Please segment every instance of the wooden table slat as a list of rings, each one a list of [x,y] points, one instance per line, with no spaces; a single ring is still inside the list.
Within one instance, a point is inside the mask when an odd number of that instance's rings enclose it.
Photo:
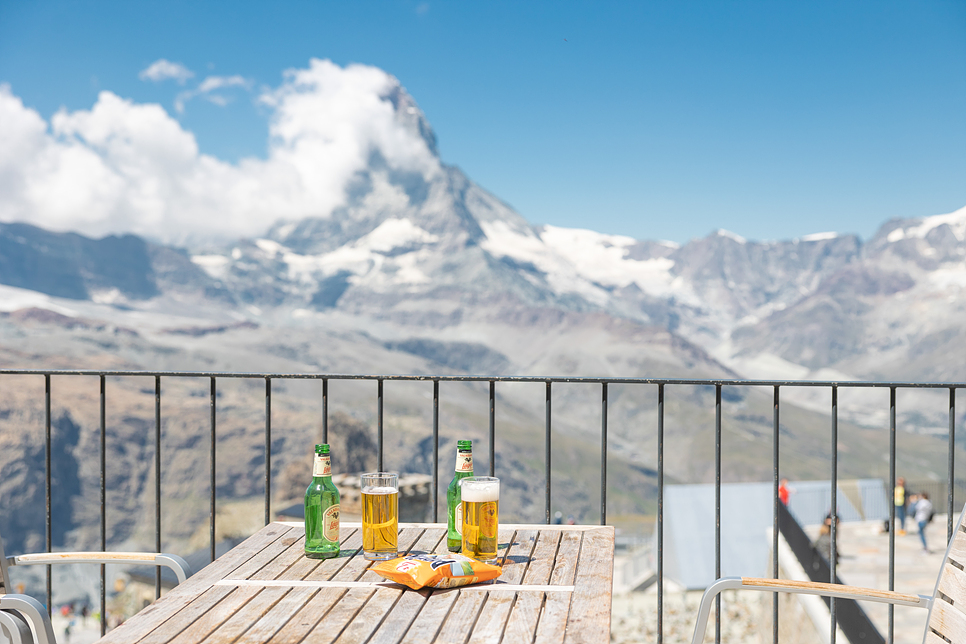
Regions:
[[[498,580],[501,584],[520,584],[526,575],[530,575],[530,568],[533,564],[534,558],[540,559],[549,556],[551,565],[560,533],[553,533],[549,536],[535,531],[518,531],[514,537],[513,542],[508,551],[508,565],[504,566],[504,572]],[[518,599],[518,593],[506,592],[488,593],[485,606],[486,617],[476,622],[467,644],[499,644],[503,638],[504,630],[512,608]],[[526,557],[526,563],[515,563],[514,558],[520,555]],[[552,550],[546,546],[551,540],[553,545]],[[506,641],[523,641],[507,639]]]
[[[198,618],[170,640],[171,644],[181,644],[191,642],[199,642],[226,620],[240,610],[260,592],[260,588],[238,588],[234,592]]]
[[[363,642],[368,642],[371,636],[380,626],[383,620],[404,593],[403,590],[380,588],[371,596],[365,606],[365,614],[357,613],[354,619],[348,625],[337,640],[335,644],[357,644]]]
[[[346,627],[374,594],[376,589],[354,588],[345,593],[326,615],[324,620],[317,623],[305,640],[314,644],[330,644],[335,641]]]
[[[613,553],[614,541],[614,528],[610,526],[603,526],[598,530],[584,533],[581,548],[581,554],[586,556],[578,556],[574,583],[575,589],[570,600],[572,605],[580,605],[580,610],[572,611],[567,621],[567,631],[564,639],[564,643],[578,643],[606,641],[610,634],[611,602],[613,582],[613,557],[600,556],[600,553],[609,552]]]
[[[405,592],[393,606],[377,631],[372,637],[369,644],[395,644],[400,641],[422,608],[432,591],[428,590]],[[446,550],[446,528],[433,527],[425,529],[422,535],[413,546],[409,552],[424,553],[434,553],[441,547]]]
[[[361,546],[361,530],[351,530],[346,534],[342,534],[340,555],[334,558],[320,560],[304,557],[293,564],[284,574],[286,578],[295,579],[304,579],[327,580],[336,574],[354,555],[357,548]],[[304,551],[304,529],[300,529],[302,533]]]
[[[326,588],[314,595],[273,635],[271,640],[272,644],[297,644],[303,641],[308,633],[324,618],[329,611],[346,593],[346,589]]]
[[[559,644],[563,642],[569,616],[572,593],[558,592],[548,592],[545,596],[544,605],[538,622],[535,643],[540,644]],[[550,585],[572,585],[574,580],[575,565],[581,549],[582,533],[574,532],[565,532],[561,535],[550,578]]]
[[[257,621],[265,615],[289,593],[292,589],[282,588],[264,588],[251,601],[247,602],[242,610],[238,610],[229,618],[216,627],[203,641],[210,644],[233,643],[253,626]]]
[[[545,597],[543,593],[523,592],[517,594],[504,630],[503,639],[508,642],[528,642],[534,639]],[[558,549],[560,533],[543,532],[535,548],[523,581],[525,585],[544,585],[549,582]]]
[[[422,644],[433,641],[459,595],[458,590],[452,589],[445,591],[434,591],[426,601],[418,614],[415,618],[402,641],[403,644]],[[442,547],[446,547],[444,542]]]
[[[435,644],[463,644],[467,633],[476,623],[486,599],[486,593],[460,593],[456,590],[451,590],[459,595],[435,640]]]
[[[293,588],[283,599],[276,604],[271,613],[261,617],[235,644],[259,644],[270,641],[275,634],[319,591],[311,588]]]
[[[138,644],[165,644],[211,610],[216,604],[235,591],[235,587],[225,586],[214,586],[194,600],[189,603],[181,610],[171,618],[167,620],[158,628],[149,633]]]
[[[183,584],[179,584],[164,597],[164,601],[157,601],[144,609],[138,614],[136,619],[129,620],[100,639],[98,644],[130,644],[138,642],[182,609],[187,604],[209,588],[214,581],[227,577],[250,558],[252,552],[258,552],[291,531],[293,527],[273,522],[212,563],[198,571]]]
[[[400,597],[382,623],[377,632],[373,635],[367,644],[396,644],[400,642],[423,607],[431,592],[427,590],[404,592]]]

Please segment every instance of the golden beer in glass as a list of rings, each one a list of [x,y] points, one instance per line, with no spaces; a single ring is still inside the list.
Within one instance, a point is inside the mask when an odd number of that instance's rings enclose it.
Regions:
[[[362,475],[362,509],[363,553],[365,560],[386,560],[396,558],[398,549],[398,476],[392,473],[377,472]]]
[[[493,562],[497,560],[500,486],[499,479],[494,477],[471,477],[461,480],[461,494],[463,513],[462,555],[486,562]]]

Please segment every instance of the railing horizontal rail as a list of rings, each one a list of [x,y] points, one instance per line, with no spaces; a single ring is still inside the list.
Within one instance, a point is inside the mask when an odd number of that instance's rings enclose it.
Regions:
[[[0,375],[60,375],[141,377],[231,378],[248,379],[261,378],[284,379],[411,381],[472,382],[571,383],[676,385],[723,386],[801,387],[932,388],[937,389],[966,388],[966,382],[869,381],[855,380],[784,380],[663,378],[623,377],[531,376],[469,375],[379,374],[357,374],[258,372],[174,371],[98,370],[0,369]]]

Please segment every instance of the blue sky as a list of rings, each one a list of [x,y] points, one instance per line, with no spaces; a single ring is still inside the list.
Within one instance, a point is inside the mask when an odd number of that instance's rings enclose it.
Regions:
[[[441,157],[514,207],[530,221],[683,242],[721,227],[753,239],[789,238],[828,230],[871,235],[885,219],[947,213],[966,205],[966,2],[566,2],[496,3],[390,1],[384,2],[23,2],[0,0],[0,82],[48,122],[58,110],[90,110],[104,89],[137,103],[158,103],[196,138],[201,151],[229,162],[266,155],[269,113],[257,99],[261,89],[279,87],[285,69],[306,67],[311,57],[376,66],[397,77],[417,101],[437,133]],[[237,76],[249,86],[225,89],[226,106],[195,98],[176,111],[175,98],[209,76]],[[196,74],[183,85],[142,81],[138,74],[161,57],[182,64]]]

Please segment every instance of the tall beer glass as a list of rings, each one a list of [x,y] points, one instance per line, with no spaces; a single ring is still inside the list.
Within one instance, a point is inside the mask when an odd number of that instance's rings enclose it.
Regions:
[[[361,478],[362,492],[362,506],[363,552],[365,560],[389,560],[397,557],[398,517],[398,475],[393,473],[377,472],[364,474]]]
[[[499,479],[494,477],[470,477],[461,480],[461,493],[463,513],[462,554],[485,562],[493,562],[497,559],[500,485]]]

